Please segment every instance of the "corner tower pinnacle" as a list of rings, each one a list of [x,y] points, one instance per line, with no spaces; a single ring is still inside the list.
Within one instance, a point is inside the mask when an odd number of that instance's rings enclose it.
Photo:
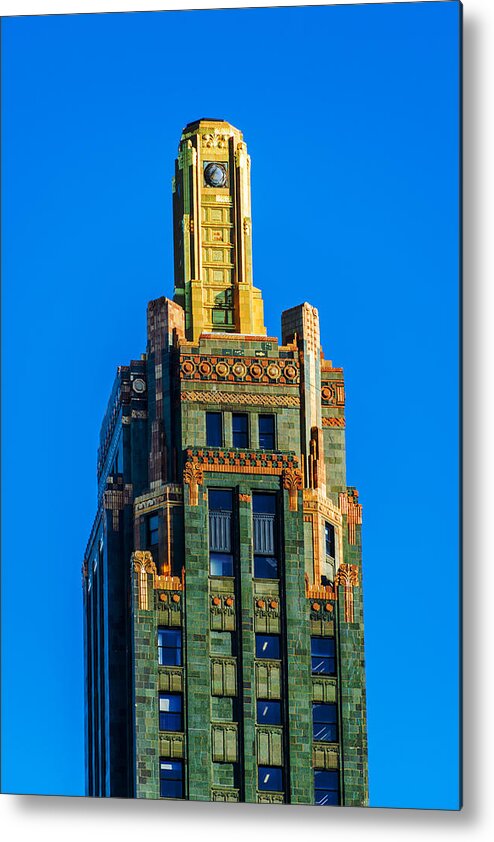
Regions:
[[[246,335],[265,335],[262,293],[252,285],[252,236],[250,186],[250,158],[241,132],[224,120],[203,118],[186,126],[182,132],[173,183],[175,278],[174,300],[184,308],[186,337],[195,342],[202,332],[228,332]]]

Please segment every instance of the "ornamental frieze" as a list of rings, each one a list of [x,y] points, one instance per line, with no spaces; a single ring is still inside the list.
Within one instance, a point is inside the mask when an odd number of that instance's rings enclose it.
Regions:
[[[322,427],[341,428],[345,428],[346,423],[344,417],[328,416],[330,417],[322,417]]]
[[[300,407],[300,399],[298,395],[284,395],[274,394],[266,392],[262,394],[256,393],[249,394],[236,392],[206,391],[187,391],[181,393],[180,398],[182,402],[209,403],[232,405],[236,406],[243,405],[269,407]]]
[[[289,502],[291,511],[297,511],[297,490],[302,487],[302,477],[296,454],[287,452],[283,453],[219,449],[187,448],[186,453],[186,459],[183,475],[184,483],[189,486],[189,505],[194,506],[198,505],[198,487],[203,484],[203,471],[209,471],[231,473],[243,473],[269,475],[283,475],[283,486],[289,491]]]
[[[300,382],[300,375],[298,361],[277,358],[247,357],[238,358],[230,356],[181,355],[180,376],[182,380],[199,381],[214,381],[235,383],[274,384],[290,386],[298,386]]]
[[[343,407],[345,404],[345,392],[343,380],[330,380],[321,382],[321,402],[322,406],[339,406]]]

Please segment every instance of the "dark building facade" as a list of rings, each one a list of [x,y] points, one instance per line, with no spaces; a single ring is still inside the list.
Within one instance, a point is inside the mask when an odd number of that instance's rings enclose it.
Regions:
[[[175,295],[148,303],[148,348],[141,358],[119,368],[102,427],[98,457],[98,508],[83,564],[86,706],[86,782],[88,795],[272,803],[366,805],[368,796],[361,550],[361,510],[356,489],[346,485],[343,371],[323,357],[317,310],[305,302],[281,314],[281,341],[265,334],[262,295],[252,282],[250,160],[241,133],[225,121],[205,119],[187,125],[182,134],[173,184],[175,268]]]

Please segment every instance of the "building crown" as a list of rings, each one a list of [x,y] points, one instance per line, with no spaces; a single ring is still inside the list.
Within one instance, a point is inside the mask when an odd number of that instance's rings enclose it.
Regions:
[[[250,158],[241,132],[227,121],[202,117],[186,125],[181,136],[173,183],[175,280],[174,300],[184,308],[186,337],[195,342],[202,332],[215,332],[258,335],[266,335],[261,292],[252,285],[252,231],[250,185]]]

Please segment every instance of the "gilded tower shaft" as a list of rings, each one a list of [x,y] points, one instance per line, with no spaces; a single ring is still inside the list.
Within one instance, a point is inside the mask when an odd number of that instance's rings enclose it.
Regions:
[[[252,232],[250,182],[250,158],[241,132],[225,121],[202,119],[187,125],[181,136],[173,186],[175,273],[175,289],[174,300],[184,308],[186,337],[195,342],[202,332],[224,332],[248,335],[266,335],[261,292],[252,285]]]

